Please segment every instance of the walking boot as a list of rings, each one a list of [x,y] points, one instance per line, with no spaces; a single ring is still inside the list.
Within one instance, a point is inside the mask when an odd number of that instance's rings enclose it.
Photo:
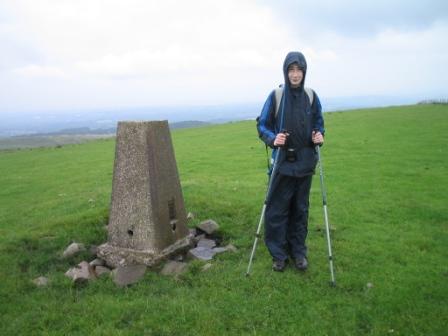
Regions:
[[[301,271],[305,271],[308,267],[308,262],[306,257],[300,257],[296,259],[295,260],[295,266],[297,270]]]
[[[273,262],[272,269],[277,272],[283,272],[286,266],[286,262],[285,260],[281,260],[275,259]]]

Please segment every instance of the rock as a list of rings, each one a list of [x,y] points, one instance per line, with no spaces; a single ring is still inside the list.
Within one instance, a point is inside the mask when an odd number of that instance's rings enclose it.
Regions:
[[[41,276],[31,281],[38,287],[44,287],[48,286],[49,282],[49,279],[45,277]]]
[[[96,277],[93,268],[88,262],[84,261],[83,261],[77,265],[79,266],[69,269],[65,274],[65,275],[73,280],[73,282],[78,283],[85,282],[89,280],[94,280]]]
[[[232,244],[228,244],[226,247],[228,251],[232,252],[234,253],[238,251],[238,249]]]
[[[230,251],[231,252],[237,252],[237,248],[234,245],[230,244],[224,247],[219,247],[213,248],[213,251],[216,253],[221,253]]]
[[[63,258],[68,258],[73,256],[80,252],[85,251],[85,247],[84,244],[73,242],[73,243],[69,245],[63,253]]]
[[[108,268],[104,266],[99,265],[95,267],[95,273],[97,277],[99,277],[105,274],[110,274],[111,272],[112,271]]]
[[[197,245],[200,240],[205,238],[206,237],[205,234],[201,234],[196,236],[192,239],[194,239],[194,243]]]
[[[95,259],[89,263],[92,267],[100,266],[104,266],[105,265],[105,261],[103,259],[97,258]]]
[[[201,269],[202,271],[206,271],[210,269],[212,266],[212,264],[210,263],[206,263]]]
[[[146,265],[130,265],[128,266],[119,266],[112,272],[113,280],[118,286],[123,287],[138,282],[144,275],[146,271],[147,267]]]
[[[65,272],[65,276],[66,276],[73,279],[74,274],[75,270],[75,268],[70,268],[69,270]]]
[[[176,276],[184,273],[187,271],[188,265],[187,263],[175,261],[168,261],[164,266],[161,272],[162,275],[172,275]]]
[[[89,249],[89,251],[92,256],[96,256],[98,251],[98,246],[96,245],[91,245]]]
[[[187,216],[187,220],[191,220],[195,218],[194,214],[191,212],[189,212]]]
[[[188,255],[190,258],[202,260],[207,261],[212,259],[215,254],[215,253],[212,249],[204,247],[196,247],[196,248],[189,250]]]
[[[226,247],[217,247],[213,249],[213,250],[215,254],[220,253],[226,252],[228,251]]]
[[[213,233],[219,229],[219,225],[214,221],[210,219],[207,220],[202,222],[196,227],[199,229],[203,231],[209,235],[213,234]]]
[[[194,228],[190,228],[189,231],[190,235],[194,237],[197,235],[197,230]]]
[[[198,241],[197,246],[198,247],[203,247],[212,249],[213,248],[216,246],[216,242],[214,240],[205,238],[202,238]]]
[[[186,256],[183,252],[182,254],[179,254],[173,257],[172,260],[179,262],[182,262],[186,260]]]

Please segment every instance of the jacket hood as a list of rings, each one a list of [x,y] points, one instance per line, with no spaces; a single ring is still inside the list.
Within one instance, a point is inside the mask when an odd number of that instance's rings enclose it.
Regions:
[[[306,60],[304,56],[301,52],[289,52],[286,57],[283,64],[283,72],[284,74],[285,86],[289,88],[290,86],[289,80],[288,77],[288,68],[291,64],[296,63],[297,63],[299,67],[303,70],[303,79],[301,84],[300,85],[300,89],[304,89],[305,80],[306,76],[307,66]]]

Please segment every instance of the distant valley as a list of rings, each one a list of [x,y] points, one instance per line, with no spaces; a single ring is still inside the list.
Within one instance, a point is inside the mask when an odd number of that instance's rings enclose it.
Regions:
[[[183,106],[143,107],[85,110],[47,111],[0,111],[0,149],[7,149],[49,146],[57,146],[72,143],[78,143],[94,139],[111,137],[115,135],[117,122],[125,120],[168,120],[172,129],[204,126],[204,125],[251,119],[255,119],[260,114],[263,102],[242,104],[203,106]],[[419,97],[414,96],[404,97],[366,96],[357,97],[321,98],[323,112],[327,112],[362,108],[417,104],[420,100],[430,104],[435,101],[423,96]]]
[[[105,129],[91,129],[88,127],[79,127],[81,128],[63,129],[59,131],[44,133],[40,133],[24,135],[20,135],[5,137],[0,137],[0,150],[29,148],[46,147],[58,147],[69,144],[77,144],[92,140],[102,139],[114,137],[116,133],[116,127]],[[170,123],[170,129],[175,129],[199,127],[208,125],[211,123],[199,121],[184,121],[180,122]]]

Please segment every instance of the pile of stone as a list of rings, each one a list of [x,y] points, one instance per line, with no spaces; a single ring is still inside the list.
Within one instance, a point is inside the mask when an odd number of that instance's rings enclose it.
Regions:
[[[93,280],[105,274],[109,274],[112,270],[106,266],[104,260],[96,258],[90,262],[84,261],[80,262],[77,266],[71,268],[64,274],[73,280],[75,284],[86,282],[90,280]],[[71,258],[80,253],[86,251],[84,244],[75,242],[73,242],[66,248],[62,255],[63,258],[66,259]],[[96,247],[92,246],[89,252],[93,255],[97,254],[96,253]]]
[[[221,246],[222,238],[219,233],[219,225],[213,220],[209,219],[202,222],[193,229],[190,229],[190,234],[193,238],[194,243],[194,247],[186,252],[173,256],[167,260],[159,272],[163,275],[172,276],[176,278],[188,270],[188,261],[195,260],[207,261],[201,269],[205,271],[213,266],[210,262],[216,255],[225,252],[236,252],[237,248],[231,244],[225,246]],[[86,283],[106,275],[111,276],[114,282],[119,286],[126,286],[138,282],[144,275],[148,267],[145,265],[132,265],[120,266],[113,268],[108,266],[105,261],[98,257],[90,262],[82,261],[76,266],[69,269],[64,275],[68,277],[76,284]],[[65,249],[62,255],[63,259],[71,258],[82,252],[86,251],[85,245],[81,243],[73,242]],[[49,280],[44,277],[40,277],[33,280],[36,286],[41,287],[48,286]],[[95,246],[90,248],[91,254],[95,255]]]
[[[219,225],[213,220],[209,219],[200,223],[196,228],[191,230],[190,232],[194,237],[195,243],[196,243],[194,248],[189,250],[187,256],[192,259],[197,259],[201,260],[206,261],[212,260],[215,255],[221,253],[229,251],[236,252],[237,250],[234,246],[230,244],[223,247],[219,246],[220,242],[219,236],[216,234],[219,229]]]
[[[166,262],[160,273],[164,275],[170,275],[176,277],[186,272],[188,268],[188,261],[193,260],[197,260],[206,261],[202,268],[202,271],[206,271],[212,267],[211,261],[215,255],[225,252],[237,252],[237,248],[231,244],[224,246],[220,246],[221,240],[222,240],[219,234],[219,225],[213,220],[209,219],[202,222],[194,229],[190,229],[190,233],[194,238],[194,247],[185,254],[179,255]]]
[[[124,267],[110,268],[103,259],[97,257],[90,262],[82,261],[76,266],[69,269],[64,275],[71,279],[75,285],[80,284],[95,280],[106,275],[112,276],[115,283],[120,286],[125,286],[136,282],[143,277],[147,268],[145,265],[132,265]],[[75,243],[70,244],[63,253],[63,258],[70,258],[86,250],[83,244],[74,242]],[[91,252],[94,252],[95,247],[91,248]],[[37,282],[35,278],[35,282],[37,286]]]

